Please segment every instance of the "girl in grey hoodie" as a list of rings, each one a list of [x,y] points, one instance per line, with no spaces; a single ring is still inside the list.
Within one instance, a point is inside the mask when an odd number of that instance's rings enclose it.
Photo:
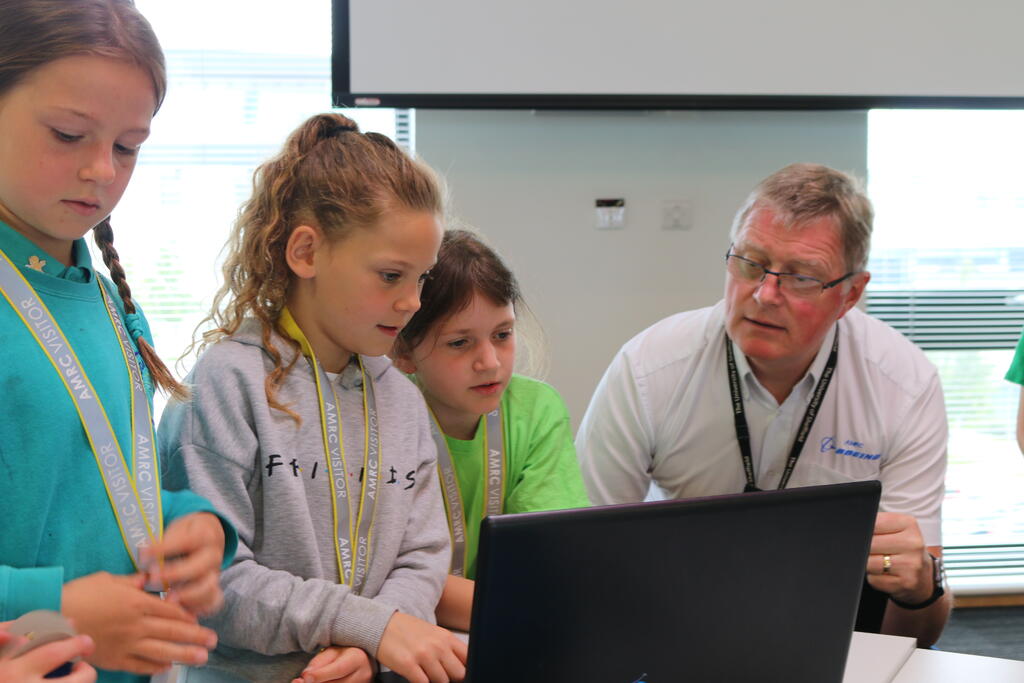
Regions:
[[[419,306],[420,286],[436,257],[442,234],[443,199],[437,176],[381,135],[362,132],[344,115],[326,114],[312,117],[290,136],[282,152],[257,169],[252,198],[244,205],[229,245],[224,285],[217,296],[200,357],[190,376],[194,400],[167,406],[158,434],[167,462],[165,482],[169,487],[187,487],[208,498],[236,524],[240,543],[234,563],[222,574],[225,608],[209,622],[220,636],[207,668],[189,671],[188,681],[369,681],[378,662],[416,683],[462,680],[466,644],[434,623],[434,612],[450,563],[449,535],[435,470],[436,453],[419,391],[383,356]]]

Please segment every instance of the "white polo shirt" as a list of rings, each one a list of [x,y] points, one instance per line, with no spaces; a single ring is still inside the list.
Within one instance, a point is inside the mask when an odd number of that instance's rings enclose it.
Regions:
[[[576,444],[588,493],[595,504],[643,501],[652,481],[671,499],[741,492],[746,484],[734,424],[726,366],[724,301],[712,307],[680,313],[662,320],[627,342],[615,357],[596,390],[578,432]],[[946,467],[947,423],[943,396],[936,368],[914,344],[887,325],[853,308],[838,322],[839,352],[836,370],[789,483],[789,487],[878,479],[882,484],[880,510],[912,514],[918,520],[926,545],[941,545],[941,507]],[[796,433],[832,346],[834,332],[829,332],[808,372],[781,405],[755,378],[743,353],[734,344],[758,488],[776,489]]]

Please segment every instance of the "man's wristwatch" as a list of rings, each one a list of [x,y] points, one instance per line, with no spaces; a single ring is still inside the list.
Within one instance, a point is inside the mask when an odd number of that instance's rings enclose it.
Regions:
[[[922,602],[918,603],[905,603],[890,596],[890,600],[898,606],[904,609],[913,610],[923,609],[931,605],[944,595],[945,572],[942,559],[928,553],[932,561],[934,588],[932,594]]]

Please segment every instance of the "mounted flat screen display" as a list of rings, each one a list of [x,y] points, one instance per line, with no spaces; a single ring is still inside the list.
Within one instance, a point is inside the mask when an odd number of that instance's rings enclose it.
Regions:
[[[333,94],[336,106],[479,108],[856,108],[879,106],[1024,107],[1024,2],[1017,0],[863,0],[854,3],[838,0],[628,0],[514,0],[334,0]]]

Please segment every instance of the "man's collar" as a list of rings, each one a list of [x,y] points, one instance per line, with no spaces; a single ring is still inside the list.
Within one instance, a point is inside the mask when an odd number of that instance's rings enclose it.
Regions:
[[[794,385],[791,392],[796,392],[801,402],[808,399],[821,375],[828,360],[835,337],[838,332],[838,323],[832,327],[826,335],[814,359],[805,374]],[[757,378],[752,369],[746,356],[734,341],[730,340],[733,345],[733,351],[739,376],[744,380],[740,385],[745,399],[749,398],[749,392],[753,389],[763,393],[766,397],[771,395]]]
[[[833,325],[823,340],[818,352],[801,382],[809,382],[812,387],[820,378],[825,366],[827,363],[836,334],[838,334],[838,323]]]

